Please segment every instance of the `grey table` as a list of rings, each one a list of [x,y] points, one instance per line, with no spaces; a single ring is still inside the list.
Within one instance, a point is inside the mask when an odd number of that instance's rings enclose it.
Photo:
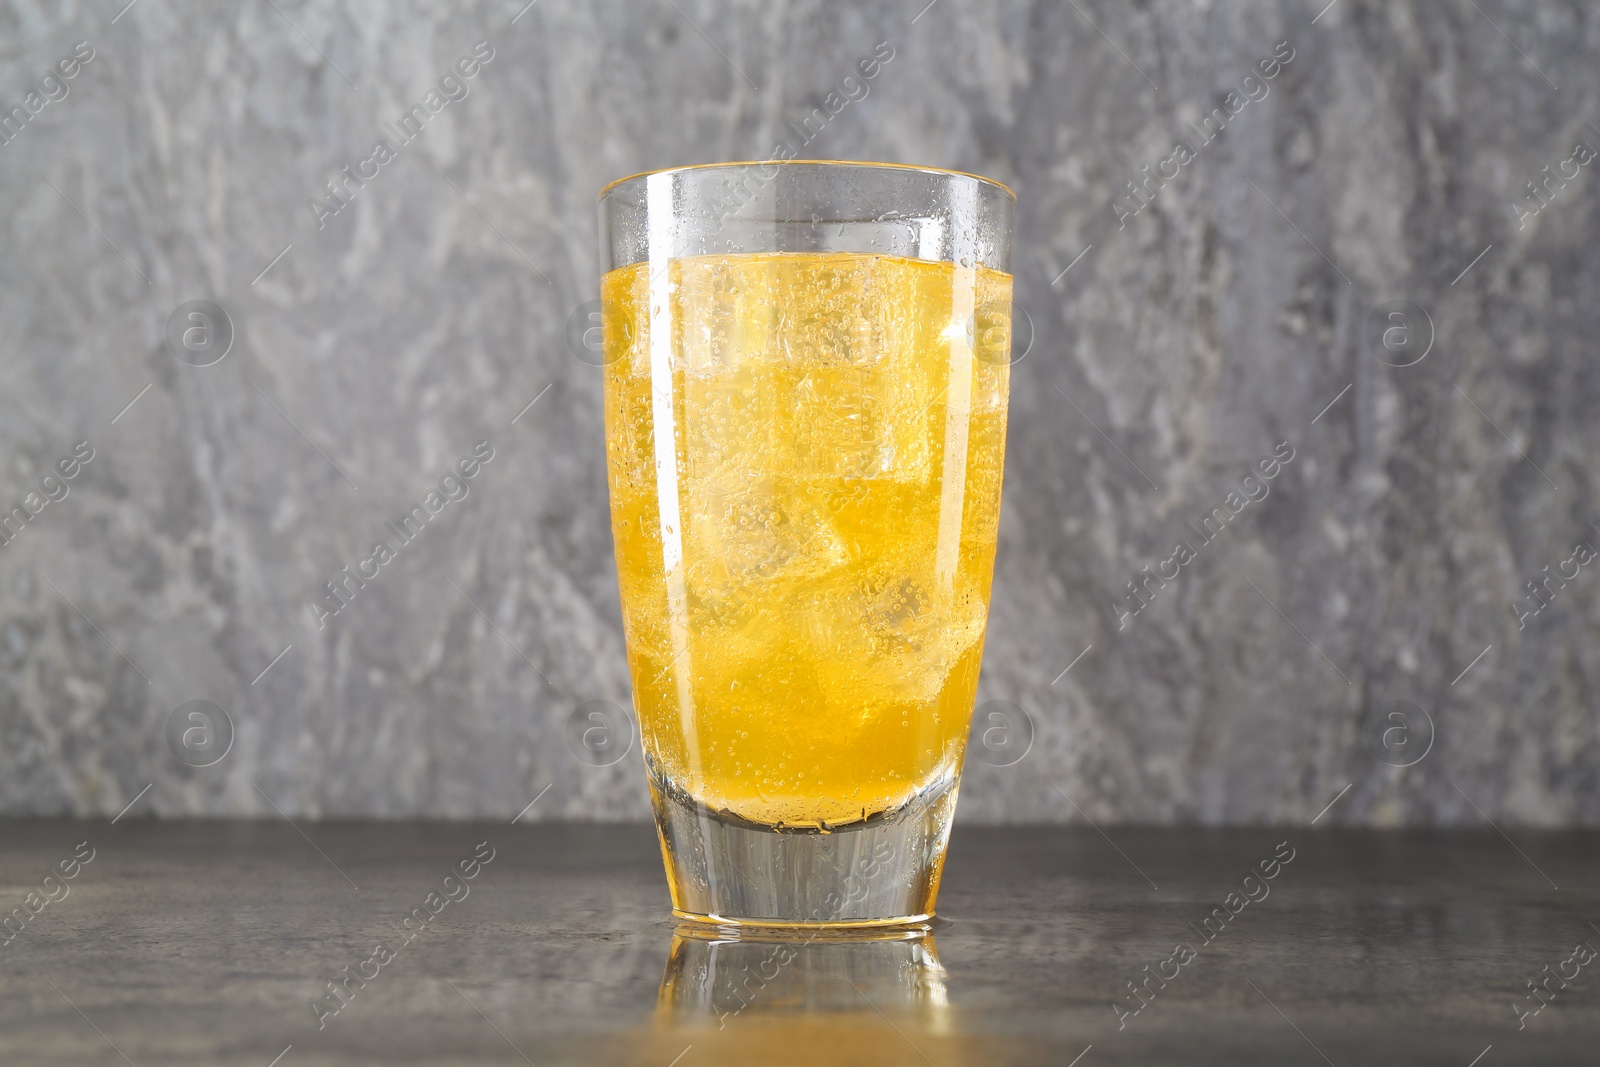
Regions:
[[[0,956],[0,1064],[440,1064],[628,1064],[687,1067],[715,1064],[1107,1064],[1568,1065],[1600,1063],[1600,964],[1586,948],[1600,945],[1600,837],[1594,834],[1311,830],[963,829],[955,833],[936,927],[928,939],[723,943],[674,929],[653,832],[631,825],[159,823],[0,821],[0,916],[15,910]]]

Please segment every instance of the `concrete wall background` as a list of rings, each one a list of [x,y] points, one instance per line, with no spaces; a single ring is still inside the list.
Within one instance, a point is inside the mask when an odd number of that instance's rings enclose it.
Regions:
[[[0,554],[0,812],[147,816],[500,817],[628,818],[648,812],[637,748],[611,767],[577,759],[567,725],[585,700],[628,701],[605,493],[598,374],[568,346],[568,319],[597,292],[593,196],[605,181],[649,167],[767,155],[879,41],[895,50],[865,98],[842,109],[802,154],[924,163],[991,174],[1018,189],[1017,296],[1035,339],[1014,370],[1005,508],[981,698],[1024,708],[1034,739],[1020,762],[998,747],[968,765],[961,817],[989,821],[1309,822],[1338,823],[1600,823],[1597,574],[1588,566],[1520,629],[1512,607],[1529,581],[1600,538],[1596,491],[1597,179],[1573,146],[1600,147],[1599,17],[1577,1],[1257,3],[756,3],[239,3],[101,0],[0,6],[0,101],[11,108],[80,40],[95,55],[0,153],[0,505],[15,507],[82,440],[95,456]],[[480,440],[495,456],[418,541],[319,632],[306,603]],[[482,40],[494,58],[321,230],[305,201]],[[1118,622],[1124,587],[1285,440],[1296,457],[1144,610]],[[236,332],[227,356],[209,367],[179,362],[165,340],[173,310],[197,299],[221,306]],[[233,747],[209,768],[180,763],[167,733],[176,708],[201,699],[228,711]],[[1413,366],[1368,339],[1375,308],[1404,299],[1426,312],[1432,348]],[[1114,198],[1182,141],[1195,157],[1119,228]],[[1283,41],[1294,56],[1251,102],[1240,81]],[[1226,132],[1206,146],[1188,124],[1239,91]],[[1576,174],[1533,216],[1524,186],[1545,168]]]

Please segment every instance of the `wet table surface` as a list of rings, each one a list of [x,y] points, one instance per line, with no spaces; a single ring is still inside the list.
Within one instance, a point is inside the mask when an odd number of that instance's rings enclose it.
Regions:
[[[646,826],[160,822],[0,821],[0,917],[0,1064],[311,1064],[630,1064],[677,1067],[717,1064],[1077,1064],[1577,1065],[1600,1062],[1600,959],[1600,833],[1306,830],[963,828],[956,830],[932,936],[893,940],[722,941],[673,924],[654,835]],[[464,860],[474,878],[450,878]]]

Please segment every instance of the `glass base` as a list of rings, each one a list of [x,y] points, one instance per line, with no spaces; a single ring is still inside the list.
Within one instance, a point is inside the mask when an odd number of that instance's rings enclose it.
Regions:
[[[954,768],[899,808],[841,826],[822,829],[767,826],[743,820],[729,813],[713,811],[651,774],[652,799],[677,918],[719,926],[843,931],[923,924],[931,920],[958,792]]]

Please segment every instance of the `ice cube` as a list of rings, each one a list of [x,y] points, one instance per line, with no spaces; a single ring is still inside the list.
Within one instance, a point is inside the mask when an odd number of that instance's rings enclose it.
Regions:
[[[828,518],[826,511],[788,479],[749,480],[736,477],[710,478],[689,487],[690,512],[684,548],[691,610],[698,611],[701,622],[733,627],[769,605],[779,584],[785,587],[818,578],[843,565],[848,558],[844,539]]]
[[[958,582],[954,589],[943,589],[938,583],[902,573],[868,581],[860,587],[857,602],[859,625],[869,654],[859,673],[875,698],[923,703],[936,700],[956,662],[983,636],[987,608],[970,582]]]

